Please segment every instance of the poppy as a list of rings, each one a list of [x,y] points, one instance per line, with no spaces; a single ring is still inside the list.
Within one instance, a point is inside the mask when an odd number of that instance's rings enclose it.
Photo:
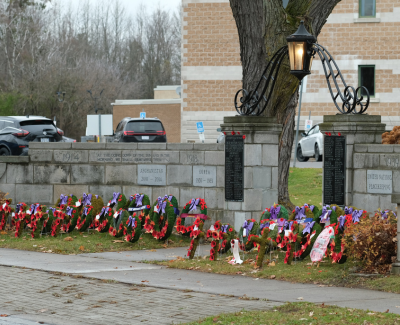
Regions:
[[[215,239],[219,239],[219,235],[218,232],[214,231],[213,233],[212,231],[212,237]]]
[[[216,260],[215,259],[214,255],[210,255],[210,260],[212,261]]]
[[[212,241],[211,243],[211,247],[214,248],[216,245],[216,241]]]
[[[231,228],[229,228],[229,232],[233,232],[233,229]]]

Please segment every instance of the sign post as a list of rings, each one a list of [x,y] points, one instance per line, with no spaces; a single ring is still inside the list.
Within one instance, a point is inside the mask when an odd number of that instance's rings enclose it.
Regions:
[[[201,140],[203,144],[205,140],[204,131],[204,127],[203,122],[198,122],[196,124],[197,128],[197,132],[199,133],[200,142]]]
[[[146,117],[146,112],[140,112],[140,117],[141,119],[145,119]]]
[[[313,121],[309,119],[310,120],[305,120],[305,131],[309,131],[312,127],[313,123]]]

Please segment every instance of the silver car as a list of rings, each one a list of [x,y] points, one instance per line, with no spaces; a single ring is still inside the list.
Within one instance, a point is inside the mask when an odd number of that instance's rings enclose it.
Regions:
[[[308,161],[310,157],[314,157],[316,161],[322,161],[323,153],[323,136],[319,129],[319,125],[317,124],[310,129],[307,133],[305,132],[301,134],[304,137],[299,141],[297,149],[297,161],[302,162]]]

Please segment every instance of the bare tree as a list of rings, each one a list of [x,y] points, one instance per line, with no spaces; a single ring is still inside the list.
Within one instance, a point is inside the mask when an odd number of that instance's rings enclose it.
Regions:
[[[239,34],[241,59],[243,68],[243,89],[254,89],[267,63],[278,49],[287,44],[286,37],[295,32],[299,24],[300,20],[304,20],[307,27],[313,35],[318,36],[328,17],[336,5],[341,0],[291,0],[287,1],[277,0],[229,0],[237,26]],[[290,75],[288,63],[282,65],[271,101],[264,113],[267,116],[276,118],[276,122],[283,125],[283,131],[279,140],[279,179],[278,198],[280,203],[290,207],[294,207],[289,198],[288,183],[289,168],[294,136],[295,112],[298,101],[298,79]]]

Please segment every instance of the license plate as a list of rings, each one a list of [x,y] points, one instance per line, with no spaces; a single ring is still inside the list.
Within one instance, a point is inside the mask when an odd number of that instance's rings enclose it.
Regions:
[[[142,136],[142,140],[149,140],[149,136]]]
[[[41,138],[41,140],[40,138],[41,142],[50,142],[49,139],[50,138]]]

